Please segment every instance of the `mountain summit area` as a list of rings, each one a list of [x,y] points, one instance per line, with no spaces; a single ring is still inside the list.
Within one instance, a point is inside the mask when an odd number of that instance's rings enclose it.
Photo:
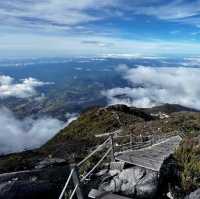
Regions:
[[[172,192],[176,198],[182,198],[194,191],[200,186],[200,135],[200,111],[177,105],[166,104],[161,106],[146,109],[142,108],[137,108],[119,104],[106,107],[93,107],[83,111],[77,119],[69,124],[66,128],[62,129],[57,135],[41,147],[37,149],[14,154],[4,155],[0,156],[0,198],[14,199],[33,198],[46,198],[51,199],[58,197],[67,178],[69,171],[69,164],[77,162],[81,160],[97,145],[103,142],[107,138],[103,137],[96,137],[96,135],[112,132],[122,129],[122,135],[129,134],[136,136],[163,135],[173,133],[181,132],[184,137],[179,147],[174,154],[165,161],[164,167],[168,168],[172,159],[176,166],[174,171],[177,178],[172,180],[177,182],[175,187],[172,182]],[[92,162],[87,163],[92,165]]]

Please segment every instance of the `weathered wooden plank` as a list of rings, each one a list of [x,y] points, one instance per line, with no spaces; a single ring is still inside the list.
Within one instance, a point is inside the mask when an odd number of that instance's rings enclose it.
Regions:
[[[110,170],[118,170],[122,171],[124,167],[125,163],[126,162],[111,162],[110,165]]]
[[[127,162],[127,163],[139,166],[156,171],[159,171],[161,166],[163,162],[169,155],[173,153],[178,146],[180,142],[183,139],[179,136],[173,136],[173,137],[163,140],[159,143],[157,143],[151,146],[144,148],[136,150],[133,150],[128,152],[122,153],[116,156],[116,160]]]
[[[122,132],[122,129],[118,129],[118,130],[112,132],[106,133],[95,135],[95,137],[99,138],[103,137],[107,137],[111,135],[116,135]]]
[[[139,158],[134,158],[134,161],[133,159],[123,158],[123,161],[127,163],[142,167],[148,169],[155,171],[159,171],[160,167],[159,168],[160,163],[156,162],[158,163],[153,163],[149,161]],[[115,158],[118,160],[122,161],[122,158]]]

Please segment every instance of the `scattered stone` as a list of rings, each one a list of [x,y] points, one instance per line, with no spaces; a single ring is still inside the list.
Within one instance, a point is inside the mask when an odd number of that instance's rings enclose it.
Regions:
[[[174,198],[171,193],[172,192],[168,192],[167,195],[168,198],[170,199],[174,199]]]
[[[39,162],[35,167],[35,169],[40,169],[45,168],[51,166],[57,165],[61,165],[65,163],[66,161],[66,160],[59,158],[49,158],[49,157]]]
[[[101,170],[97,173],[95,175],[98,177],[105,175],[108,171],[108,169],[105,169]]]
[[[67,177],[69,173],[69,168],[66,166],[52,166],[54,167],[40,169],[30,170],[29,171],[8,173],[0,175],[0,199],[36,199],[34,198],[41,199],[47,198],[49,199],[53,199],[58,198],[61,191],[66,181]]]
[[[34,175],[31,179],[32,183],[33,182],[37,181],[37,177],[35,176]]]
[[[189,194],[191,195],[186,196],[185,199],[200,199],[200,188],[195,191],[191,193]]]

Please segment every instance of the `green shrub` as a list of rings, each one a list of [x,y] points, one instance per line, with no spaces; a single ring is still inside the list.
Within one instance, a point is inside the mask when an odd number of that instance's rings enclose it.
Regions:
[[[190,192],[200,187],[200,136],[191,135],[187,137],[183,140],[183,141],[178,149],[175,154],[175,158],[176,158],[181,169],[181,177],[182,187],[185,193]]]

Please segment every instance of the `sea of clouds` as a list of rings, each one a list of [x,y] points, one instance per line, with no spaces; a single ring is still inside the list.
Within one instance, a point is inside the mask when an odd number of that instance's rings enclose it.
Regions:
[[[30,117],[24,118],[26,119],[20,120],[15,117],[14,113],[6,107],[0,107],[0,155],[32,149],[40,147],[42,145],[57,134],[62,128],[66,127],[70,123],[77,118],[77,114],[66,114],[67,122],[64,122],[54,118],[48,116],[36,119]],[[16,80],[10,76],[4,75],[0,75],[0,98],[5,99],[12,97],[21,98],[25,98],[36,97],[33,99],[37,100],[45,95],[38,93],[37,88],[39,87],[54,84],[50,82],[44,82],[31,77],[20,80]]]
[[[22,120],[17,119],[12,112],[8,109],[4,107],[3,107],[1,108],[0,109],[0,154],[6,154],[14,152],[18,152],[26,150],[31,149],[37,148],[44,144],[50,139],[56,135],[62,128],[66,127],[70,123],[77,118],[75,114],[69,115],[68,116],[68,121],[64,123],[64,122],[54,118],[49,117],[45,117],[37,119],[34,119],[29,117]]]
[[[150,107],[158,105],[165,103],[178,104],[196,109],[200,109],[200,68],[178,67],[149,67],[139,66],[135,68],[130,68],[125,65],[120,65],[117,69],[118,72],[120,72],[124,79],[125,79],[129,82],[130,86],[121,88],[121,87],[110,89],[102,92],[107,97],[109,104],[117,104],[122,103],[130,106],[143,107]]]
[[[53,84],[54,83],[48,82],[43,82],[34,78],[31,77],[17,81],[13,78],[9,76],[5,75],[0,75],[0,98],[14,97],[21,98],[26,98],[34,96],[38,95],[37,94],[36,88],[44,86]]]

